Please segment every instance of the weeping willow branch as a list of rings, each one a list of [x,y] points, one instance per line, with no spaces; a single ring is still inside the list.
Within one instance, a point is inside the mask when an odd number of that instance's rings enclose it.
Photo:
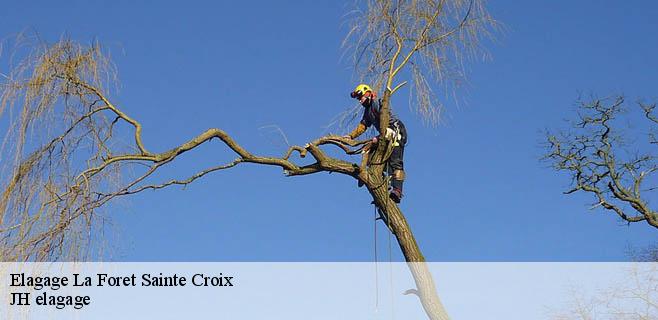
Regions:
[[[343,43],[344,50],[351,53],[360,80],[372,83],[383,92],[395,92],[402,81],[397,81],[398,77],[409,77],[413,84],[409,93],[415,102],[413,108],[429,125],[436,125],[440,119],[442,104],[432,92],[432,86],[418,85],[431,83],[447,86],[457,83],[462,78],[465,59],[479,57],[484,53],[480,45],[482,40],[491,37],[492,33],[497,27],[497,22],[487,13],[482,0],[452,0],[424,1],[420,0],[404,1],[370,0],[360,3],[350,18],[350,30]],[[405,71],[409,65],[413,65],[414,73]]]
[[[255,155],[244,148],[225,132],[219,129],[210,129],[182,144],[160,153],[150,152],[142,140],[142,125],[110,100],[103,89],[106,79],[113,77],[113,69],[98,43],[86,46],[64,39],[52,45],[39,45],[36,52],[28,55],[2,85],[0,113],[10,123],[3,145],[3,154],[13,155],[13,159],[3,159],[2,194],[0,201],[0,258],[4,261],[50,260],[65,259],[69,260],[84,259],[93,229],[101,227],[96,223],[105,204],[115,198],[174,185],[186,185],[208,174],[244,163],[250,163],[280,167],[287,176],[305,175],[325,171],[337,172],[356,177],[359,173],[359,165],[328,156],[320,147],[327,145],[337,146],[347,154],[357,154],[367,141],[348,141],[342,137],[332,136],[321,137],[303,146],[291,146],[281,158]],[[189,177],[160,183],[147,182],[158,169],[173,162],[179,156],[212,140],[217,140],[239,157],[232,162],[203,170]],[[303,158],[309,153],[316,161],[308,165],[298,165],[290,159],[295,154]],[[122,144],[118,131],[133,135],[133,144]],[[143,172],[135,176],[126,176],[126,172]]]

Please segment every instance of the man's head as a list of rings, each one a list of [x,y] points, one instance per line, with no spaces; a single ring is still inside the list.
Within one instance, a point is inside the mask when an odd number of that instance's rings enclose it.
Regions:
[[[361,104],[365,104],[372,100],[376,95],[374,91],[368,85],[364,84],[359,84],[350,95],[353,98],[359,100]]]

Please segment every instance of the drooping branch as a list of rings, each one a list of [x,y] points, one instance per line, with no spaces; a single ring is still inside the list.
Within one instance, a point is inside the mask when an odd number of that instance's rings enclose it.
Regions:
[[[108,73],[106,60],[99,45],[83,46],[65,39],[55,44],[39,46],[37,54],[27,56],[20,69],[16,69],[3,85],[1,111],[9,117],[14,113],[19,116],[8,119],[10,124],[3,147],[14,156],[13,162],[3,162],[10,169],[2,177],[2,196],[0,200],[0,257],[3,261],[26,260],[83,259],[85,245],[91,228],[97,227],[93,220],[100,218],[100,209],[114,198],[175,185],[185,185],[213,172],[231,168],[243,162],[280,167],[288,177],[329,171],[357,177],[361,168],[357,164],[329,156],[321,148],[328,145],[337,146],[347,154],[358,154],[368,141],[352,141],[336,136],[321,137],[303,146],[292,146],[281,157],[261,156],[248,151],[227,133],[219,129],[209,129],[186,142],[163,152],[151,152],[142,141],[142,124],[111,101],[103,89],[102,75]],[[189,177],[161,182],[149,182],[154,173],[180,156],[212,140],[219,141],[238,157],[234,161],[205,169]],[[291,159],[294,154],[304,158],[309,153],[316,162],[300,166]],[[122,134],[133,135],[133,143],[126,145],[119,144]],[[128,171],[142,172],[135,176],[125,176]],[[3,112],[16,108],[18,112]]]
[[[487,12],[481,0],[398,1],[370,0],[365,2],[364,8],[358,7],[352,17],[351,28],[344,42],[344,47],[348,52],[352,52],[359,77],[375,85],[379,92],[394,91],[403,82],[396,79],[401,76],[412,76],[410,95],[417,101],[413,109],[428,123],[434,125],[438,123],[442,104],[432,93],[432,86],[422,85],[431,82],[448,86],[454,85],[461,79],[464,59],[478,57],[482,51],[479,44],[481,40],[491,36],[491,30],[496,28],[496,22]],[[415,72],[410,73],[404,71],[411,65]]]
[[[356,177],[359,172],[359,168],[356,164],[328,156],[319,146],[326,145],[336,145],[349,154],[354,154],[358,150],[351,150],[350,147],[356,147],[365,145],[366,141],[348,141],[344,138],[336,136],[328,136],[317,139],[303,146],[291,146],[283,157],[268,157],[255,155],[242,147],[230,136],[225,132],[219,129],[209,129],[186,143],[161,153],[149,153],[145,155],[140,153],[115,155],[105,158],[99,165],[89,168],[78,174],[66,192],[46,201],[46,205],[56,207],[61,203],[65,203],[72,197],[78,197],[80,192],[96,194],[95,198],[89,197],[75,208],[66,206],[67,210],[75,211],[64,225],[60,224],[43,233],[34,236],[33,240],[20,239],[25,244],[37,244],[47,237],[53,237],[57,232],[64,232],[67,225],[84,213],[100,207],[115,197],[137,193],[149,189],[160,189],[168,186],[188,184],[205,175],[216,171],[231,168],[242,163],[251,163],[281,167],[287,176],[295,176],[311,174],[324,171],[340,173]],[[216,166],[202,171],[186,179],[180,180],[176,179],[160,184],[139,185],[160,167],[173,161],[179,156],[214,138],[218,139],[239,157],[228,164]],[[112,166],[117,166],[135,161],[142,163],[150,163],[146,172],[142,175],[125,183],[123,187],[118,188],[110,192],[102,192],[93,190],[88,183],[101,175]],[[308,151],[317,162],[307,165],[299,166],[289,159],[293,151],[298,151],[303,158]],[[4,192],[8,195],[12,194],[11,185]],[[6,232],[18,227],[13,225],[10,229],[0,230],[0,232]],[[18,174],[12,181],[21,180]],[[23,222],[34,222],[34,218]],[[133,120],[135,124],[139,123]]]

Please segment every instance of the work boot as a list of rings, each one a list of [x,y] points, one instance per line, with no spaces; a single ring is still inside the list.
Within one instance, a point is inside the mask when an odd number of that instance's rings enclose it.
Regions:
[[[401,201],[402,195],[402,191],[399,189],[395,188],[391,190],[389,197],[396,203],[400,203]]]
[[[401,200],[403,196],[402,192],[403,180],[393,179],[391,181],[391,185],[390,198],[396,203],[400,203]]]

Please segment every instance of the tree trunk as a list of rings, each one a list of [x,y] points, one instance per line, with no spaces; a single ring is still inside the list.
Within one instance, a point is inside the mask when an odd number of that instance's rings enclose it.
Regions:
[[[382,98],[382,104],[380,112],[380,130],[379,142],[376,148],[366,161],[365,171],[360,173],[359,178],[364,181],[377,206],[382,212],[390,230],[395,236],[416,284],[417,288],[415,292],[419,298],[422,305],[430,320],[449,320],[449,317],[437,293],[433,278],[417,243],[403,214],[397,205],[389,198],[388,185],[383,176],[387,155],[388,143],[385,139],[385,134],[390,117],[390,91],[386,90]]]
[[[449,317],[438,296],[432,276],[418,245],[404,216],[397,205],[389,198],[386,182],[380,177],[371,177],[373,183],[368,184],[369,191],[374,199],[375,203],[385,216],[387,224],[391,231],[395,236],[416,284],[417,288],[416,292],[425,311],[429,318],[433,320],[448,320]]]

